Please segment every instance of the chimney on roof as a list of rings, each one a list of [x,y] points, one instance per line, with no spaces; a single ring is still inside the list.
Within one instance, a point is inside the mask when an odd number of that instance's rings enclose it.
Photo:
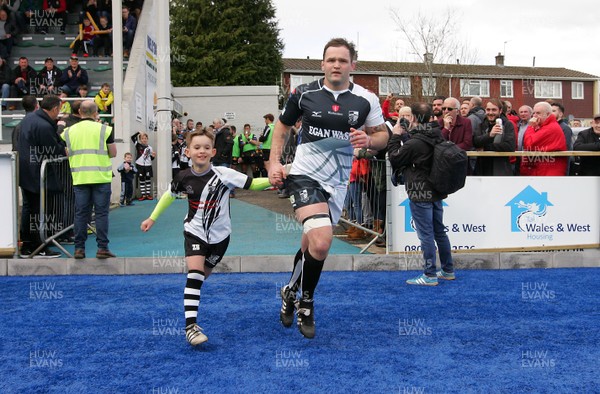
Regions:
[[[504,55],[503,55],[499,52],[495,59],[496,66],[500,66],[503,67],[504,65]]]
[[[433,63],[433,54],[429,52],[428,52],[423,55],[424,61],[427,64],[429,64]]]

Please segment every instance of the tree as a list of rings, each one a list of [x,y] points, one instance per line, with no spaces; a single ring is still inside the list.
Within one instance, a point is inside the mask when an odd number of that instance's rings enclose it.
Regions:
[[[170,0],[171,62],[171,77],[174,86],[220,86],[249,85],[275,85],[281,76],[283,65],[282,58],[283,44],[279,37],[279,31],[275,18],[275,9],[269,0]]]
[[[420,77],[422,85],[422,96],[433,97],[443,90],[435,77],[444,77],[450,67],[445,67],[455,62],[463,65],[474,64],[477,58],[477,53],[469,48],[468,40],[460,38],[460,19],[452,9],[439,13],[430,12],[425,14],[420,10],[417,15],[407,15],[403,9],[391,9],[391,16],[397,27],[407,40],[412,52],[419,61],[424,64],[424,72]]]

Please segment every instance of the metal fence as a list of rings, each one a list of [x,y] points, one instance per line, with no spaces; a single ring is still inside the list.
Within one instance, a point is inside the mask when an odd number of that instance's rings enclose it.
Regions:
[[[73,257],[61,244],[66,239],[72,238],[71,236],[74,225],[74,212],[75,208],[74,193],[71,172],[67,156],[54,159],[44,160],[41,167],[40,200],[40,218],[39,233],[42,244],[31,254],[33,256],[48,245],[52,244],[59,248],[66,256]]]
[[[387,160],[372,158],[355,159],[353,163],[353,178],[349,185],[344,208],[340,222],[347,226],[346,234],[348,240],[360,240],[365,238],[368,242],[359,253],[363,253],[374,244],[381,247],[386,247],[386,228],[388,181],[385,168],[389,165]]]

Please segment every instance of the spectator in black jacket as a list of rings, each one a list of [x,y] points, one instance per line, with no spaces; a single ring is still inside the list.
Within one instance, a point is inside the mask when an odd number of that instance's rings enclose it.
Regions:
[[[12,72],[6,61],[2,58],[0,58],[0,85],[1,89],[2,99],[1,106],[2,104],[2,110],[7,110],[7,103],[4,99],[10,98],[10,85],[12,81]]]
[[[225,126],[224,121],[219,118],[214,118],[213,123],[215,138],[215,144],[216,154],[213,158],[212,162],[214,166],[219,166],[230,167],[232,159],[233,139],[229,127]]]
[[[434,145],[444,140],[438,122],[428,123],[433,114],[431,107],[425,103],[412,104],[412,112],[418,125],[410,131],[410,138],[406,139],[407,131],[398,121],[393,130],[393,135],[388,142],[388,155],[393,168],[402,170],[404,178],[406,191],[410,202],[410,208],[414,223],[421,245],[425,262],[424,273],[415,278],[407,280],[408,284],[414,285],[433,286],[438,285],[438,278],[450,280],[455,279],[450,243],[443,222],[443,213],[442,200],[447,197],[436,191],[428,178],[433,164],[433,155]],[[436,271],[436,243],[441,263],[441,271]]]
[[[54,94],[58,94],[58,88],[62,74],[62,72],[54,63],[53,59],[49,57],[44,60],[44,68],[38,73],[36,81],[36,85],[39,89],[39,95]]]
[[[26,113],[26,117],[31,113],[39,109],[38,101],[35,96],[27,95],[22,98],[22,105]],[[12,135],[12,150],[17,152],[18,146],[18,141],[22,124],[22,120],[13,130]]]
[[[576,140],[572,148],[577,151],[600,151],[600,112],[594,116],[591,128],[581,131],[578,135]],[[580,156],[580,163],[578,175],[583,176],[600,176],[600,156]]]
[[[35,94],[35,82],[37,75],[36,71],[30,66],[29,66],[27,57],[20,57],[18,66],[16,66],[13,70],[12,76],[13,86],[11,86],[11,97],[21,97],[27,94]]]
[[[87,71],[82,68],[79,64],[77,56],[69,58],[70,64],[63,72],[61,78],[62,90],[70,96],[76,96],[80,85],[87,85],[88,81],[88,76]]]
[[[564,134],[567,148],[566,150],[570,151],[573,150],[573,133],[567,121],[564,117],[564,113],[565,109],[563,105],[556,102],[551,103],[552,111]],[[568,176],[570,172],[570,165],[573,157],[569,157],[567,164],[566,175]]]
[[[40,105],[41,109],[25,117],[21,124],[21,131],[18,138],[19,166],[19,185],[22,191],[23,203],[21,221],[21,235],[22,245],[20,253],[22,257],[29,257],[42,242],[39,235],[40,215],[40,181],[41,165],[44,160],[65,156],[65,146],[59,139],[56,122],[60,109],[60,99],[52,94],[44,97]],[[34,257],[57,257],[61,254],[45,248]],[[59,185],[54,185],[49,191],[59,192]]]

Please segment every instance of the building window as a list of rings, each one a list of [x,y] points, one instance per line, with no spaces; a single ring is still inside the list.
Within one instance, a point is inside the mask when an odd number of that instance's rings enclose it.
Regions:
[[[379,77],[379,96],[386,96],[391,93],[397,96],[411,96],[411,83],[410,78],[404,77]]]
[[[489,80],[480,80],[460,79],[460,87],[462,97],[470,97],[474,96],[485,97],[489,97]]]
[[[500,83],[500,96],[510,98],[514,97],[513,94],[513,81],[511,80],[501,80]]]
[[[311,82],[319,79],[323,77],[322,75],[291,75],[290,78],[290,91],[293,91],[297,86]]]
[[[562,83],[559,81],[535,81],[535,85],[534,94],[535,98],[558,99],[562,98]]]
[[[422,79],[422,95],[426,97],[432,97],[436,95],[436,78],[424,77]]]
[[[572,99],[584,99],[584,86],[583,82],[572,82]]]

